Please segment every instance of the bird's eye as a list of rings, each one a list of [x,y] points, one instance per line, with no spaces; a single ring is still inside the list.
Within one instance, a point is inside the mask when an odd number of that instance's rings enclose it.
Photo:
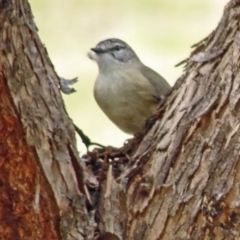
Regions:
[[[118,51],[122,48],[118,45],[113,48],[117,51]]]

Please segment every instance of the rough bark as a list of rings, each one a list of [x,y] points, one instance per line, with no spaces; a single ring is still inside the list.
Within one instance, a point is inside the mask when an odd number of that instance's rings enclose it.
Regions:
[[[101,183],[101,193],[99,213],[101,217],[99,225],[101,230],[116,234],[121,239],[142,239],[146,240],[163,239],[240,239],[240,192],[240,123],[240,96],[239,92],[240,82],[240,29],[239,25],[240,13],[240,1],[233,0],[229,2],[225,9],[223,16],[217,28],[209,36],[196,46],[190,58],[186,60],[185,72],[175,85],[171,93],[164,104],[160,108],[157,121],[148,132],[132,156],[129,164],[118,178],[109,180],[111,175],[110,168],[105,185]]]
[[[175,85],[156,115],[148,121],[142,132],[120,150],[94,151],[85,157],[86,168],[80,159],[75,145],[74,130],[71,121],[66,113],[59,89],[59,79],[38,37],[29,6],[25,0],[0,1],[0,175],[0,239],[94,239],[123,240],[188,239],[240,239],[240,223],[239,218],[240,190],[240,106],[239,102],[240,72],[240,0],[230,1],[217,28],[209,36],[196,46],[190,58],[186,60],[185,72]]]
[[[49,59],[46,51],[39,39],[36,28],[33,22],[31,12],[26,0],[14,0],[12,1],[0,1],[0,108],[0,160],[1,158],[0,183],[1,194],[0,201],[0,239],[62,239],[85,239],[85,236],[93,236],[92,216],[87,212],[85,190],[85,184],[81,173],[82,169],[75,144],[74,129],[70,120],[66,113],[59,89],[59,80]]]

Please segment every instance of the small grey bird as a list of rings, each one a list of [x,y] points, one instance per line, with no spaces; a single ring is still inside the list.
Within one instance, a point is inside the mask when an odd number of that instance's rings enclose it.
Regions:
[[[145,122],[157,109],[159,103],[169,91],[171,87],[164,78],[150,68],[144,65],[130,46],[122,40],[113,38],[99,42],[95,48],[91,48],[91,52],[88,53],[89,58],[96,61],[98,65],[99,71],[94,87],[94,97],[99,106],[112,122],[114,123],[123,131],[130,134],[134,134],[144,126]]]

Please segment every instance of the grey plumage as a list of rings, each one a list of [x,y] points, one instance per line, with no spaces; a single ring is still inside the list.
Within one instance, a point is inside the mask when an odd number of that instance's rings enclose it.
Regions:
[[[153,70],[143,64],[130,46],[122,40],[116,39],[109,39],[99,42],[96,47],[91,49],[95,54],[89,52],[89,57],[98,63],[99,73],[94,86],[94,96],[98,104],[105,114],[122,130],[127,133],[134,134],[142,128],[147,118],[149,118],[156,110],[160,100],[169,92],[170,86],[165,79]]]

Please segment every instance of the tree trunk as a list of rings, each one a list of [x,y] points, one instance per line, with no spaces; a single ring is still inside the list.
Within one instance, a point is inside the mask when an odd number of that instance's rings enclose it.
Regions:
[[[144,129],[139,133],[129,143],[119,150],[97,150],[80,159],[76,148],[73,125],[66,113],[59,89],[59,79],[38,37],[29,6],[25,0],[14,1],[0,1],[0,122],[0,187],[1,191],[0,204],[0,239],[105,239],[109,240],[206,239],[240,239],[240,130],[240,93],[240,33],[239,29],[240,9],[240,0],[233,0],[228,3],[218,27],[205,39],[196,46],[190,57],[186,60],[185,72],[175,85],[156,115],[149,119]]]
[[[39,39],[28,3],[24,0],[15,0],[11,1],[0,1],[0,112],[0,186],[1,192],[0,203],[0,239],[85,239],[85,236],[93,236],[94,226],[93,217],[88,212],[86,206],[86,189],[83,175],[83,171],[76,147],[73,125],[66,113],[59,89],[58,78],[43,46]]]

